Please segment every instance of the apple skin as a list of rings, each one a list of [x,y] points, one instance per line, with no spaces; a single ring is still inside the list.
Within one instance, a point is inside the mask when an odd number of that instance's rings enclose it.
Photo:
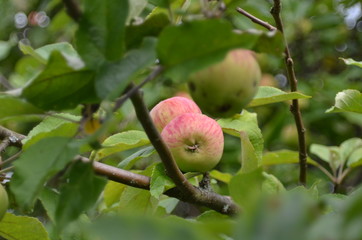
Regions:
[[[166,125],[172,120],[178,116],[185,113],[201,113],[201,110],[193,100],[183,97],[176,96],[176,97],[169,98],[165,100],[160,102],[150,111],[150,115],[158,131],[161,132]]]
[[[251,101],[256,94],[261,77],[261,71],[258,63],[252,51],[241,49],[236,49],[229,52],[226,56],[224,60],[192,74],[191,75],[188,80],[188,84],[191,95],[194,100],[205,113],[214,117],[230,117],[237,113],[240,113],[245,106]]]
[[[0,183],[0,220],[2,219],[6,212],[8,207],[9,202],[8,201],[8,196],[6,191],[2,185]]]
[[[172,120],[162,131],[161,136],[169,148],[179,168],[184,172],[205,172],[210,170],[218,164],[222,156],[224,145],[224,138],[222,130],[219,124],[213,119],[205,115],[197,113],[185,113]]]

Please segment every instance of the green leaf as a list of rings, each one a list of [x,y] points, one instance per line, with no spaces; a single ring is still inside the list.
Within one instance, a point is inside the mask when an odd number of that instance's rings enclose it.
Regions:
[[[257,117],[256,113],[251,113],[245,110],[243,110],[242,114],[237,114],[233,116],[235,117],[224,119],[219,119],[218,122],[223,129],[224,132],[233,136],[240,137],[240,132],[243,131],[247,133],[250,140],[255,150],[255,153],[258,159],[262,159],[263,143],[263,137],[257,121]]]
[[[177,81],[186,81],[189,74],[223,59],[228,51],[235,48],[240,48],[251,49],[256,44],[263,33],[246,33],[248,32],[238,33],[234,32],[231,24],[225,20],[219,19],[208,19],[206,20],[199,20],[190,22],[186,22],[181,25],[174,25],[166,27],[159,36],[157,50],[160,63],[166,67],[166,74]],[[268,48],[280,52],[284,48],[280,46],[274,48]],[[273,42],[275,36],[270,36],[269,41]],[[282,40],[276,44],[282,44]],[[207,43],[204,39],[208,39]]]
[[[343,142],[340,146],[340,153],[343,163],[347,162],[347,160],[349,165],[351,161],[349,159],[352,153],[356,150],[360,148],[362,148],[362,139],[360,138],[352,138]],[[356,161],[356,159],[352,160],[355,161]]]
[[[362,147],[357,149],[353,152],[352,152],[348,160],[347,165],[353,168],[357,167],[362,165]]]
[[[338,58],[342,60],[343,60],[346,65],[352,65],[357,66],[361,68],[362,68],[362,62],[359,62],[354,60],[350,58],[347,59],[343,58]]]
[[[123,192],[126,186],[126,185],[119,183],[111,181],[108,181],[107,185],[105,186],[104,193],[104,201],[107,207],[111,207],[114,204],[118,203]]]
[[[55,214],[56,223],[59,230],[63,229],[67,225],[78,218],[82,212],[89,210],[96,202],[106,183],[106,180],[95,175],[92,164],[79,161],[76,161],[71,168],[68,174],[66,182],[61,189],[60,193],[59,200]]]
[[[81,103],[90,103],[97,102],[98,100],[95,95],[94,86],[94,73],[89,70],[84,70],[74,71],[72,67],[68,66],[67,62],[61,53],[54,51],[51,55],[45,69],[28,85],[23,89],[22,96],[31,103],[40,108],[46,110],[57,110],[70,109],[75,107]]]
[[[59,43],[49,44],[42,47],[36,49],[35,52],[44,59],[48,61],[53,51],[57,51],[60,52],[67,61],[68,65],[77,70],[83,68],[84,64],[80,57],[72,45],[66,42],[63,42]]]
[[[281,193],[286,191],[285,187],[283,185],[278,178],[277,179],[274,175],[263,172],[263,175],[265,179],[263,182],[262,187],[262,191],[268,194],[276,194]]]
[[[213,178],[217,180],[225,183],[229,183],[232,177],[232,175],[228,173],[224,173],[217,170],[213,170],[210,172],[210,176]]]
[[[78,124],[71,121],[79,121],[81,117],[68,114],[64,113],[60,113],[53,116],[50,116],[46,118],[40,123],[32,129],[24,140],[22,140],[23,145],[23,149],[27,149],[30,146],[42,139],[50,137],[57,137],[55,136],[64,137],[73,137],[76,133],[78,128]]]
[[[241,145],[241,168],[239,172],[242,173],[246,173],[251,172],[258,168],[260,164],[260,162],[257,156],[256,155],[255,150],[253,146],[249,140],[248,136],[246,132],[241,131],[240,133]]]
[[[139,49],[135,49],[128,52],[120,61],[112,63],[104,63],[101,67],[99,71],[96,76],[95,83],[97,94],[100,98],[105,99],[113,99],[119,96],[124,90],[135,75],[142,70],[148,66],[155,62],[156,58],[155,45],[156,47],[156,38],[146,38],[143,44]]]
[[[136,162],[140,159],[148,157],[154,154],[156,151],[153,146],[149,146],[138,151],[120,162],[117,167],[120,168],[127,170],[131,169]]]
[[[126,186],[124,190],[121,195],[118,207],[119,211],[123,213],[125,212],[133,214],[141,213],[146,215],[152,213],[156,210],[158,204],[158,200],[154,197],[151,195],[150,191],[142,189]]]
[[[102,64],[105,60],[114,61],[120,60],[124,53],[125,47],[124,38],[125,40],[125,25],[128,15],[129,5],[127,0],[107,0],[101,1],[91,0],[87,0],[83,2],[85,7],[83,15],[80,21],[79,28],[76,34],[76,45],[79,52],[88,67],[94,68]]]
[[[338,93],[335,98],[335,102],[334,106],[330,108],[326,111],[327,113],[338,112],[351,112],[362,113],[362,93],[357,90],[352,89],[348,89]]]
[[[61,53],[66,57],[79,58],[79,56],[75,49],[74,49],[72,45],[66,42],[63,42],[59,43],[49,44],[36,49],[35,52],[40,55],[43,59],[47,60],[50,58],[51,54],[53,51],[57,51]]]
[[[335,170],[342,164],[343,164],[344,160],[342,158],[341,160],[340,149],[341,148],[333,146],[329,147],[322,145],[316,144],[312,144],[310,147],[310,151],[311,153],[316,155],[317,156],[322,160],[330,164],[331,168]]]
[[[22,41],[19,41],[19,49],[25,54],[26,54],[30,55],[40,62],[40,63],[45,64],[47,63],[47,60],[33,49],[30,45],[26,44]]]
[[[132,130],[128,131],[116,134],[109,137],[102,143],[103,148],[96,152],[95,160],[99,160],[108,156],[112,154],[130,149],[146,145],[150,143],[150,142],[147,136],[144,132],[135,130]]]
[[[172,2],[176,1],[174,0],[150,0],[150,3],[154,5],[159,7],[168,8]]]
[[[299,163],[299,152],[295,151],[285,150],[280,150],[278,151],[268,152],[263,155],[262,161],[262,165],[266,166],[271,165],[286,164]],[[317,164],[316,162],[309,157],[307,157],[307,163],[316,166]]]
[[[254,107],[268,104],[286,101],[296,99],[311,98],[311,97],[298,92],[290,92],[288,93],[276,88],[267,86],[260,86],[256,95],[252,101],[251,101],[247,107]]]
[[[128,24],[135,18],[139,16],[147,5],[148,1],[146,0],[133,0],[129,2],[129,12],[127,20],[127,24]]]
[[[26,209],[30,209],[33,205],[36,198],[41,191],[45,182],[56,173],[64,168],[67,163],[71,161],[78,152],[78,147],[71,143],[71,139],[62,137],[53,137],[49,138],[43,139],[31,146],[20,156],[18,160],[14,162],[14,174],[10,186],[11,191],[14,193],[16,200],[20,207]]]
[[[41,201],[43,206],[46,211],[49,218],[54,222],[55,222],[55,214],[57,205],[59,201],[59,193],[52,189],[45,187],[42,191],[39,196],[39,200]]]
[[[38,114],[43,112],[42,110],[23,100],[9,95],[2,95],[1,93],[0,98],[0,119],[5,119],[10,117],[27,115],[30,114]]]
[[[151,176],[150,189],[150,194],[157,199],[159,199],[159,198],[163,192],[171,187],[175,186],[175,185],[171,179],[166,175],[166,171],[163,164],[159,163],[160,164],[155,165],[152,172]]]
[[[162,207],[164,209],[167,214],[169,214],[174,210],[176,206],[179,202],[179,200],[175,198],[166,198],[161,200],[160,199],[159,206],[160,207]]]
[[[13,46],[15,41],[10,40],[8,41],[1,41],[0,39],[0,61],[5,59],[9,54]]]
[[[170,24],[170,22],[169,18],[166,13],[160,12],[161,13],[153,14],[149,15],[143,23],[141,24],[127,26],[126,31],[126,43],[127,49],[136,48],[140,46],[142,42],[145,37],[158,37],[163,28]]]
[[[0,236],[8,240],[50,240],[46,231],[44,227],[40,221],[36,218],[25,216],[17,216],[10,213],[6,213],[4,217],[0,222]]]
[[[234,176],[231,180],[229,184],[229,189],[230,195],[233,199],[235,201],[247,212],[251,212],[255,206],[260,196],[262,188],[262,184],[264,177],[262,174],[262,170],[263,169],[259,168],[247,173],[240,173]]]

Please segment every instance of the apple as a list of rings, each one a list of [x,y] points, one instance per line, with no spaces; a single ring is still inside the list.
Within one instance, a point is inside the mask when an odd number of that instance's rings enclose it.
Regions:
[[[258,63],[252,51],[241,49],[237,49],[229,52],[226,56],[224,60],[194,73],[188,78],[188,84],[191,95],[194,100],[204,112],[214,117],[230,117],[237,113],[240,113],[245,106],[252,100],[257,91],[260,79],[261,79],[261,71]]]
[[[172,120],[178,116],[184,113],[201,113],[201,110],[193,100],[183,97],[175,97],[169,98],[165,100],[160,102],[150,111],[150,115],[155,125],[160,133],[164,127]]]
[[[216,166],[220,160],[223,152],[224,142],[224,138],[222,130],[219,124],[213,119],[205,115],[198,113],[185,113],[175,118],[167,124],[161,133],[163,139],[169,148],[177,164],[182,171],[187,172],[205,172],[210,170]]]
[[[0,220],[2,219],[6,212],[8,207],[8,196],[6,191],[2,185],[0,183]]]

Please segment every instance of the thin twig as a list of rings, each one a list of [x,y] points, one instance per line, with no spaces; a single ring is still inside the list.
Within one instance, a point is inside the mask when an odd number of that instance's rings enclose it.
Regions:
[[[301,185],[306,185],[307,167],[307,149],[305,135],[306,130],[304,126],[300,110],[299,105],[298,99],[294,99],[290,108],[291,113],[293,114],[297,129],[298,133],[299,151],[299,162],[300,168],[299,181]],[[275,21],[277,29],[282,33],[284,41],[285,47],[285,62],[287,73],[287,75],[291,90],[293,92],[297,91],[297,79],[295,75],[294,69],[294,65],[288,45],[284,32],[283,24],[280,13],[281,9],[281,5],[280,0],[274,0],[274,5],[271,10],[271,13]]]
[[[328,170],[318,163],[317,164],[316,166],[324,173],[324,174],[328,176],[328,177],[333,183],[336,182],[336,177],[333,176]]]
[[[248,18],[253,22],[258,24],[264,27],[270,31],[275,31],[278,29],[267,22],[260,19],[249,13],[243,9],[239,7],[237,7],[236,10],[237,11]]]
[[[14,167],[15,166],[10,166],[10,167],[0,170],[0,174],[1,174],[11,171]]]
[[[5,140],[9,140],[10,142],[9,146],[23,147],[22,146],[21,140],[25,137],[24,136],[18,133],[12,131],[1,126],[0,127],[0,139]]]
[[[4,76],[0,74],[0,85],[2,85],[6,90],[10,90],[15,88],[11,85],[11,84]]]
[[[78,4],[76,1],[77,0],[63,0],[63,3],[65,6],[68,14],[74,21],[79,22],[80,19],[82,15],[82,13]]]
[[[149,189],[150,185],[150,179],[149,177],[138,174],[128,171],[111,166],[95,161],[93,161],[93,167],[96,173],[100,175],[106,176],[111,180],[131,186],[138,188],[147,189]],[[87,158],[80,156],[76,158],[84,162],[91,162],[91,160]]]
[[[10,147],[11,142],[10,142],[9,138],[7,138],[3,140],[0,144],[0,155],[9,145]]]
[[[337,181],[338,184],[341,184],[346,176],[348,175],[346,174],[349,174],[351,170],[352,169],[348,167],[348,168],[345,169],[338,178]]]
[[[114,111],[118,110],[124,103],[127,99],[128,99],[134,94],[142,87],[148,82],[154,79],[160,75],[163,71],[164,70],[162,66],[158,66],[142,81],[139,85],[135,86],[129,90],[121,97],[116,100],[113,110]]]
[[[22,151],[20,151],[18,152],[12,156],[5,160],[0,163],[0,167],[1,167],[17,159],[20,155]]]

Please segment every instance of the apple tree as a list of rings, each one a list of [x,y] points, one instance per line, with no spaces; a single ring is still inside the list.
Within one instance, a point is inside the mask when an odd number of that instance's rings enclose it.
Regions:
[[[217,0],[48,0],[14,1],[0,0],[0,148],[0,238],[9,240],[128,239],[316,239],[362,239],[362,207],[361,170],[362,160],[362,84],[361,77],[362,7],[359,1]]]

